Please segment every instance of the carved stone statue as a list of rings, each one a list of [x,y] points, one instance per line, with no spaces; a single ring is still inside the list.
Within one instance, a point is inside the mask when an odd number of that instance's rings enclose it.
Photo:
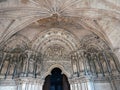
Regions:
[[[78,72],[77,67],[77,63],[76,56],[72,55],[71,57],[73,68],[73,72],[76,73]]]
[[[19,58],[19,65],[18,70],[19,68],[19,73],[25,73],[27,68],[27,57],[28,57],[26,53],[25,54],[21,54]]]
[[[32,54],[30,57],[29,62],[29,68],[28,69],[29,73],[33,73],[34,69],[35,61],[35,55]]]

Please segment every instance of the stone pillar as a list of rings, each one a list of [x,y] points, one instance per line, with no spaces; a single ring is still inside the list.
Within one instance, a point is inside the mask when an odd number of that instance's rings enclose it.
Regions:
[[[39,80],[37,83],[37,89],[35,90],[42,90],[43,88],[43,86],[44,80]]]
[[[89,78],[85,77],[74,77],[76,78],[69,79],[70,86],[70,90],[95,90],[94,87],[93,80],[92,82]]]
[[[88,90],[96,90],[94,89],[94,85],[93,81],[92,81],[88,79],[86,83],[87,83]]]
[[[113,52],[117,57],[120,64],[120,48],[115,48],[113,51]]]
[[[73,85],[74,84],[70,83],[70,90],[73,90]]]
[[[43,80],[42,80],[35,78],[23,77],[25,78],[16,79],[17,86],[17,90],[42,90],[43,84]]]
[[[15,81],[12,79],[8,79],[4,80],[6,79],[1,79],[0,82],[0,90],[17,90],[17,87]]]

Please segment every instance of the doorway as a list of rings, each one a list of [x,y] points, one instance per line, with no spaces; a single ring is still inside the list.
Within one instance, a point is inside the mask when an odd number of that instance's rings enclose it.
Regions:
[[[68,81],[68,77],[67,79],[66,75],[62,74],[62,73],[61,69],[57,68],[55,68],[51,71],[51,75],[48,75],[45,79],[44,85],[43,86],[43,90],[70,90],[70,86]]]

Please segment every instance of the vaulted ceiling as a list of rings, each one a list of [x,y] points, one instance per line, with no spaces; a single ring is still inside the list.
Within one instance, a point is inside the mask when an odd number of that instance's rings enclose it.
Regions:
[[[119,57],[120,53],[120,49],[119,51],[120,45],[120,0],[1,0],[0,3],[0,42],[1,46],[4,46],[7,41],[12,37],[18,34],[22,35],[31,41],[30,42],[30,43],[34,43],[33,42],[37,36],[42,36],[38,33],[44,32],[46,30],[51,30],[50,28],[56,29],[54,28],[56,28],[61,31],[62,30],[67,30],[75,35],[79,40],[83,37],[88,34],[92,34],[93,33],[100,37],[100,38],[108,44],[110,48],[111,48],[116,52]],[[56,48],[63,48],[60,46]],[[58,36],[55,37],[59,37],[59,34]],[[64,38],[64,36],[61,37]]]

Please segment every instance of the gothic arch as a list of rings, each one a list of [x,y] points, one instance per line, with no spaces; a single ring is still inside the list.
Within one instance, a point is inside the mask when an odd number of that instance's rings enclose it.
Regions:
[[[2,45],[0,46],[3,50],[4,51],[9,52],[13,52],[18,49],[20,50],[21,48],[21,52],[23,52],[31,47],[29,47],[30,40],[26,37],[20,34],[15,34],[17,35],[14,35],[9,39],[5,42],[3,46]]]
[[[31,42],[32,44],[31,46],[32,50],[38,51],[38,52],[40,51],[42,53],[44,60],[51,60],[51,56],[53,61],[54,59],[55,61],[59,59],[58,58],[61,60],[68,60],[68,57],[70,52],[78,49],[80,44],[79,45],[79,40],[75,35],[68,31],[60,28],[51,28],[42,32],[36,36],[35,37]]]
[[[68,71],[67,73],[67,69],[66,71],[65,69],[62,65],[58,64],[56,64],[52,65],[49,69],[48,67],[47,73],[46,71],[43,76],[45,76],[42,78],[44,78],[49,75],[51,75],[51,71],[55,68],[57,68],[61,69],[63,75],[64,73],[69,79],[71,76],[71,75]]]

